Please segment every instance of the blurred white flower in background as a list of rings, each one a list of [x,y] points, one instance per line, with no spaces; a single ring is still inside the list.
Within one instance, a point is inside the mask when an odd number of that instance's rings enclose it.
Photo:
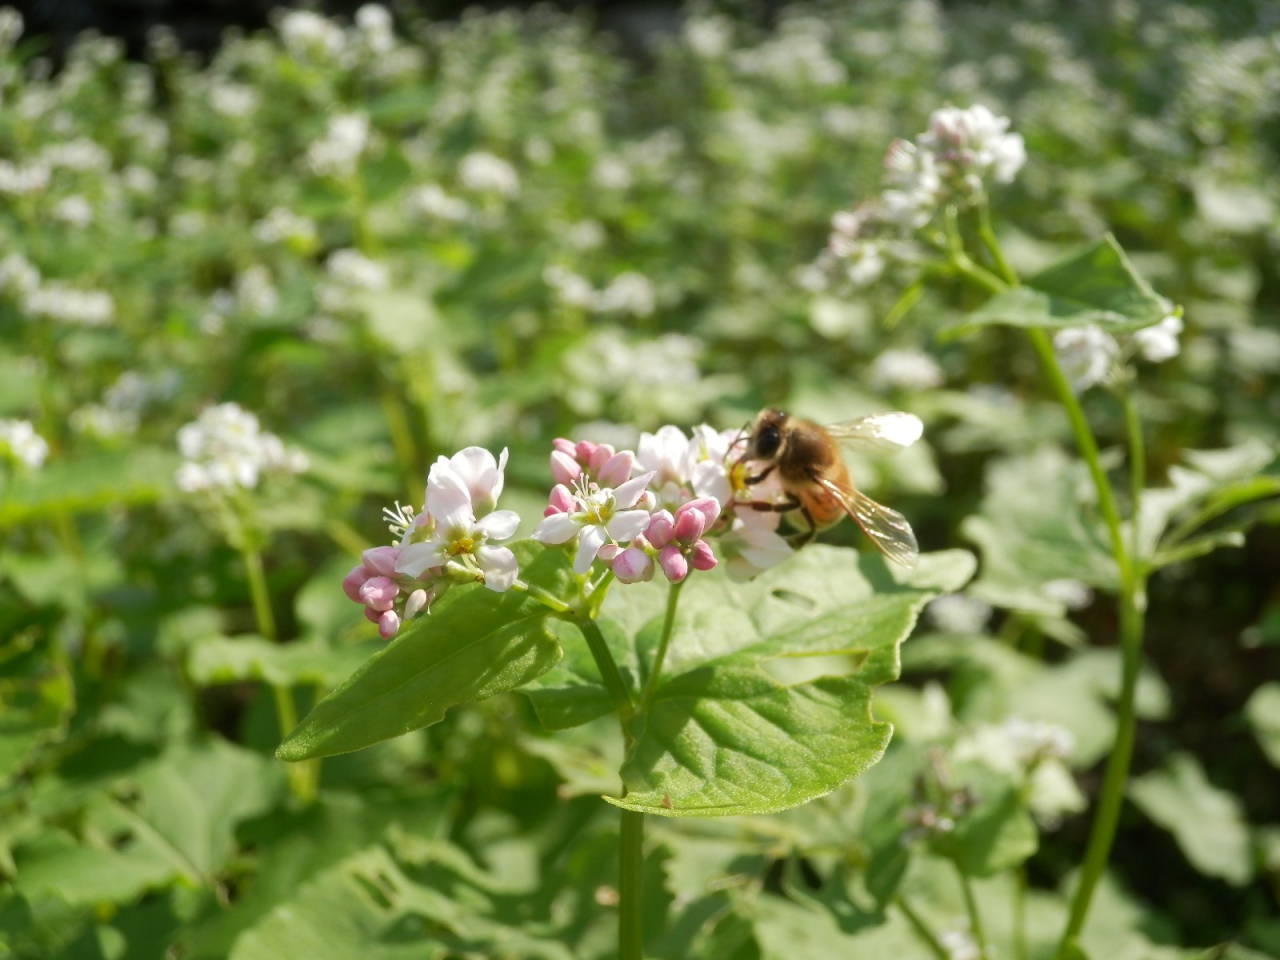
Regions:
[[[385,54],[394,47],[395,42],[393,18],[387,8],[378,4],[366,4],[357,9],[355,16],[355,27],[359,39],[372,53]]]
[[[656,294],[652,283],[646,276],[634,271],[627,271],[617,276],[598,295],[595,302],[595,309],[600,312],[619,313],[642,317],[652,314],[656,306]]]
[[[52,211],[52,216],[59,221],[75,228],[82,229],[90,224],[93,220],[94,215],[92,206],[84,196],[74,195],[63,198],[55,205]]]
[[[1177,356],[1180,351],[1179,335],[1183,332],[1184,324],[1180,316],[1171,312],[1157,324],[1135,331],[1132,335],[1132,340],[1142,358],[1150,362],[1157,363],[1163,362]]]
[[[0,293],[18,297],[25,297],[33,292],[39,287],[41,280],[40,272],[23,254],[14,252],[7,255],[0,261]]]
[[[282,42],[290,54],[297,58],[304,59],[308,58],[323,59],[336,57],[345,47],[345,35],[337,24],[314,12],[303,10],[290,10],[279,19],[279,30]]]
[[[458,166],[458,179],[464,188],[479,193],[490,193],[509,198],[517,196],[520,189],[519,177],[514,167],[505,160],[491,153],[483,151],[475,151],[463,157]]]
[[[921,148],[930,152],[946,176],[962,178],[970,189],[980,189],[982,180],[987,177],[998,183],[1010,183],[1027,159],[1022,135],[1008,132],[1011,120],[996,115],[984,105],[974,105],[967,109],[947,107],[934,111],[930,118],[928,130],[916,140]]]
[[[327,258],[325,266],[329,277],[336,282],[350,288],[377,290],[386,288],[391,280],[386,265],[366,257],[354,249],[342,249],[334,252]]]
[[[1094,596],[1093,591],[1088,585],[1081,581],[1070,578],[1061,578],[1044,583],[1040,588],[1040,593],[1047,598],[1063,605],[1069,610],[1077,610],[1085,608],[1091,604]]]
[[[0,445],[7,449],[10,456],[29,469],[37,469],[44,463],[49,451],[48,443],[36,433],[31,422],[24,420],[0,420]]]
[[[48,186],[51,172],[47,163],[39,162],[23,165],[17,165],[7,160],[0,160],[0,194],[7,194],[13,196],[28,196],[42,191]]]
[[[348,178],[354,175],[360,157],[368,145],[370,124],[368,116],[360,111],[334,115],[329,120],[325,134],[308,148],[306,158],[310,168],[315,174],[339,178]]]
[[[429,218],[433,218],[451,222],[465,221],[471,209],[464,200],[450,195],[439,184],[429,183],[417,187],[406,196],[405,203],[408,211]]]
[[[318,241],[318,234],[315,222],[307,217],[299,215],[283,206],[278,206],[273,208],[261,219],[254,224],[253,231],[255,238],[261,242],[271,244],[282,243],[309,246]]]
[[[938,364],[927,354],[917,350],[896,348],[884,351],[871,364],[868,377],[870,385],[877,390],[924,390],[938,388],[944,381],[944,375]]]
[[[992,616],[993,608],[985,602],[964,594],[947,594],[936,598],[927,605],[926,610],[927,617],[937,629],[945,633],[962,634],[974,634],[981,633]]]
[[[109,170],[111,166],[111,157],[109,152],[94,140],[87,138],[79,138],[74,140],[47,145],[40,153],[43,162],[53,169],[64,169],[81,172],[99,172]]]
[[[214,111],[228,118],[242,118],[248,116],[257,108],[259,100],[257,91],[249,86],[223,79],[217,79],[211,85],[209,91],[209,102]]]
[[[99,327],[111,324],[115,317],[115,303],[107,292],[76,289],[57,282],[49,282],[25,296],[24,307],[31,316],[44,317],[72,325]]]
[[[186,493],[217,489],[255,488],[264,473],[298,474],[307,469],[308,459],[302,451],[287,446],[275,435],[261,430],[257,417],[234,403],[224,403],[206,409],[197,420],[182,427],[177,436],[179,449],[186,460],[174,476],[178,487]]]

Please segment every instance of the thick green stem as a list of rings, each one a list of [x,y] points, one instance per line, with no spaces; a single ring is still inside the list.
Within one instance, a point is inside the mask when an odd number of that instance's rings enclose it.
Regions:
[[[271,606],[261,555],[255,547],[246,544],[241,550],[250,590],[258,633],[266,639],[274,642],[277,638],[277,631]],[[308,801],[315,797],[319,771],[318,760],[310,760],[289,764],[286,768],[291,791],[299,800]],[[290,687],[286,685],[271,684],[281,739],[285,738],[297,725],[297,715]]]
[[[672,584],[669,590],[663,628],[659,643],[641,699],[641,712],[646,714],[650,707],[657,688],[673,629],[680,591],[685,581]]]
[[[978,950],[978,955],[986,960],[990,958],[983,926],[969,876],[957,861],[953,861],[958,877],[975,944]]]
[[[644,814],[636,811],[620,810],[621,820],[620,829],[619,934],[619,960],[643,960],[643,850]]]

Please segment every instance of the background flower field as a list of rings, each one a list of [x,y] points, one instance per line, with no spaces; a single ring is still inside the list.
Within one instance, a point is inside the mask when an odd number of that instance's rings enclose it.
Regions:
[[[84,37],[56,67],[11,10],[0,15],[0,957],[124,960],[452,957],[601,958],[615,955],[617,812],[598,798],[616,791],[621,737],[604,719],[549,735],[525,694],[504,694],[451,710],[438,724],[358,752],[286,768],[273,753],[295,722],[384,643],[338,586],[363,549],[387,542],[383,506],[421,502],[429,465],[470,445],[508,451],[503,499],[528,538],[543,517],[555,437],[630,446],[665,424],[735,429],[770,404],[826,424],[889,409],[918,414],[925,437],[894,459],[849,459],[858,486],[911,518],[923,550],[971,549],[978,573],[932,603],[902,650],[903,681],[876,690],[875,713],[896,727],[885,759],[835,792],[778,816],[662,821],[649,830],[645,869],[647,955],[658,958],[980,957],[955,864],[964,861],[995,957],[1052,957],[1115,727],[1118,623],[1103,594],[1116,580],[1064,415],[1038,381],[1034,355],[1012,329],[955,330],[980,298],[962,286],[916,287],[900,262],[864,251],[825,270],[833,214],[876,192],[888,143],[915,135],[942,104],[989,106],[1025,138],[1026,164],[990,195],[1004,254],[1029,274],[1111,231],[1159,294],[1182,306],[1185,331],[1136,362],[1150,484],[1184,492],[1200,483],[1275,493],[1280,419],[1280,24],[1269,4],[1035,3],[984,8],[887,1],[782,10],[769,22],[696,6],[638,57],[623,56],[584,19],[540,10],[430,21],[366,6],[349,23],[294,11],[267,34],[229,37],[207,61],[156,31],[141,62],[104,37]],[[1135,764],[1114,853],[1080,946],[1094,960],[1280,957],[1280,508],[1273,497],[1225,515],[1217,554],[1184,554],[1150,581]],[[1080,394],[1110,468],[1119,464],[1125,417],[1103,389]],[[842,591],[819,546],[799,551],[794,575]],[[959,847],[944,846],[939,820],[963,819]],[[847,523],[821,536],[825,544],[859,545]]]

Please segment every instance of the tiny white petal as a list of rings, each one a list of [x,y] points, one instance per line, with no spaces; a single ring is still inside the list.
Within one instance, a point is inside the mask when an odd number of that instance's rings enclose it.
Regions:
[[[600,548],[604,543],[606,538],[605,529],[597,525],[590,525],[583,529],[575,558],[574,567],[575,573],[582,574],[589,570]]]
[[[425,570],[444,564],[446,557],[443,545],[434,541],[427,541],[407,545],[401,552],[395,566],[395,572],[412,577],[420,576]]]
[[[631,479],[617,487],[614,491],[615,502],[619,507],[626,508],[632,507],[644,492],[648,485],[655,475],[655,472],[651,471]]]
[[[614,514],[610,519],[606,526],[609,536],[620,542],[627,542],[635,538],[645,529],[651,518],[651,514],[644,510],[625,510]]]
[[[513,535],[518,527],[520,520],[519,514],[510,510],[501,510],[489,514],[479,520],[476,524],[476,529],[485,534],[489,539],[498,541],[507,539]]]
[[[494,546],[482,546],[476,552],[477,561],[485,576],[484,583],[487,588],[496,592],[504,592],[510,589],[514,582],[518,573],[518,562],[513,552],[506,547]]]

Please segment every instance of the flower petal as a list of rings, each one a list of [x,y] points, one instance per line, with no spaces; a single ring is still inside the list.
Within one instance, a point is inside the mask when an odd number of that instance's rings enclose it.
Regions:
[[[582,574],[588,571],[600,548],[604,544],[606,537],[605,529],[597,525],[588,525],[583,528],[574,564],[575,573]]]
[[[445,459],[441,458],[430,469],[426,493],[426,511],[437,520],[441,520],[447,516],[458,514],[464,507],[470,514],[472,507],[471,494],[464,481]]]
[[[624,510],[615,513],[606,526],[607,531],[612,538],[620,542],[627,542],[633,539],[648,527],[651,516],[646,510]]]
[[[479,520],[476,525],[476,529],[485,534],[489,539],[498,541],[507,539],[515,533],[521,518],[517,512],[509,510],[502,510],[492,512]]]
[[[566,513],[556,513],[544,518],[532,534],[532,538],[545,544],[563,544],[579,532],[581,525],[573,519],[575,515]]]
[[[654,476],[656,472],[650,471],[626,482],[617,487],[614,491],[615,502],[619,507],[626,508],[633,506],[643,493]]]
[[[518,562],[513,552],[506,547],[494,546],[482,546],[476,552],[477,563],[485,576],[484,583],[487,588],[496,592],[504,592],[510,589],[514,582],[518,573]]]
[[[402,550],[395,566],[395,572],[404,576],[417,577],[430,568],[439,566],[445,562],[446,556],[444,545],[437,541],[427,541],[409,545]]]

